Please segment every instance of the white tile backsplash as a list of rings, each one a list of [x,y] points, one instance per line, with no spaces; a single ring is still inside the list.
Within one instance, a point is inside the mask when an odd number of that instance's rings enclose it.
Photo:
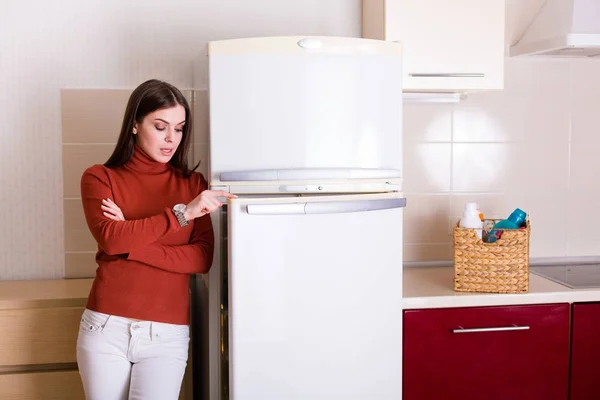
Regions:
[[[435,143],[417,142],[410,145],[406,145],[404,151],[404,183],[403,187],[406,192],[420,193],[426,193],[449,192],[451,187],[451,171],[449,167],[451,163],[452,149],[451,143]]]
[[[505,191],[510,185],[510,179],[508,166],[512,160],[512,151],[517,145],[513,143],[455,143],[452,147],[452,190],[458,192],[480,192]]]
[[[452,139],[452,125],[453,107],[448,105],[444,106],[435,106],[419,104],[406,104],[404,108],[403,134],[406,141],[427,142],[450,142]]]
[[[517,206],[529,213],[532,221],[531,257],[600,256],[600,178],[600,128],[597,123],[600,107],[600,62],[587,60],[508,58],[506,62],[505,91],[471,94],[458,105],[412,105],[404,107],[405,161],[405,192],[409,201],[405,213],[405,261],[438,261],[451,259],[452,228],[461,216],[465,202],[476,201],[487,218],[506,218]]]
[[[404,242],[417,244],[422,243],[447,243],[449,234],[448,232],[446,219],[450,211],[450,195],[427,194],[423,195],[417,194],[406,194],[407,202],[410,206],[411,212],[406,215],[404,219]]]

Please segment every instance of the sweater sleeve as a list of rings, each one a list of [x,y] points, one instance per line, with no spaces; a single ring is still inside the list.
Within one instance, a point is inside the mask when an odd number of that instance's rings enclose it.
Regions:
[[[212,264],[214,244],[214,235],[210,215],[206,215],[194,220],[194,225],[189,244],[179,245],[165,245],[155,242],[144,248],[138,249],[128,254],[128,260],[134,260],[161,269],[172,272],[184,274],[207,273]]]
[[[103,199],[113,198],[112,191],[106,172],[96,165],[85,171],[81,180],[81,196],[85,216],[89,229],[100,247],[109,255],[125,254],[147,246],[168,234],[181,229],[181,227],[172,211],[166,207],[162,213],[153,216],[137,220],[113,221],[104,216],[101,207]]]

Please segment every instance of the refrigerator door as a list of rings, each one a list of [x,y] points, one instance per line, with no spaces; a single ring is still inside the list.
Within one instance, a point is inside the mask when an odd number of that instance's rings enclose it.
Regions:
[[[229,203],[229,378],[230,398],[234,400],[353,399],[395,400],[401,398],[402,262],[402,217],[405,200],[397,193],[384,194],[267,199],[235,199]]]
[[[353,38],[321,37],[272,37],[228,40],[209,42],[210,155],[210,183],[214,186],[220,184],[220,174],[232,171],[311,168],[382,169],[402,171],[402,120],[401,47],[399,43]]]

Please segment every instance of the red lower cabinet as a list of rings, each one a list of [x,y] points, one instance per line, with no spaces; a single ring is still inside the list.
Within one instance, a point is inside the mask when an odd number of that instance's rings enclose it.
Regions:
[[[572,314],[572,337],[571,360],[571,377],[570,400],[593,400],[600,399],[600,303],[577,303],[573,305]]]
[[[567,400],[569,393],[569,304],[413,310],[404,311],[403,374],[403,400]],[[600,322],[595,328],[600,329]]]

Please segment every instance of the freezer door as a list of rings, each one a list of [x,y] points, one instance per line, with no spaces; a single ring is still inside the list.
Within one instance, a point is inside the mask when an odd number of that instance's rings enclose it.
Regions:
[[[212,185],[218,185],[220,173],[231,171],[310,168],[373,168],[402,170],[402,67],[401,44],[367,39],[323,37],[306,39],[302,37],[279,37],[275,38],[252,38],[209,42],[210,154],[210,177]]]
[[[352,196],[295,198],[262,200],[236,199],[229,204],[229,315],[230,395],[233,400],[352,399],[398,400],[401,396],[402,262],[402,216],[405,199],[392,195],[356,195]]]

